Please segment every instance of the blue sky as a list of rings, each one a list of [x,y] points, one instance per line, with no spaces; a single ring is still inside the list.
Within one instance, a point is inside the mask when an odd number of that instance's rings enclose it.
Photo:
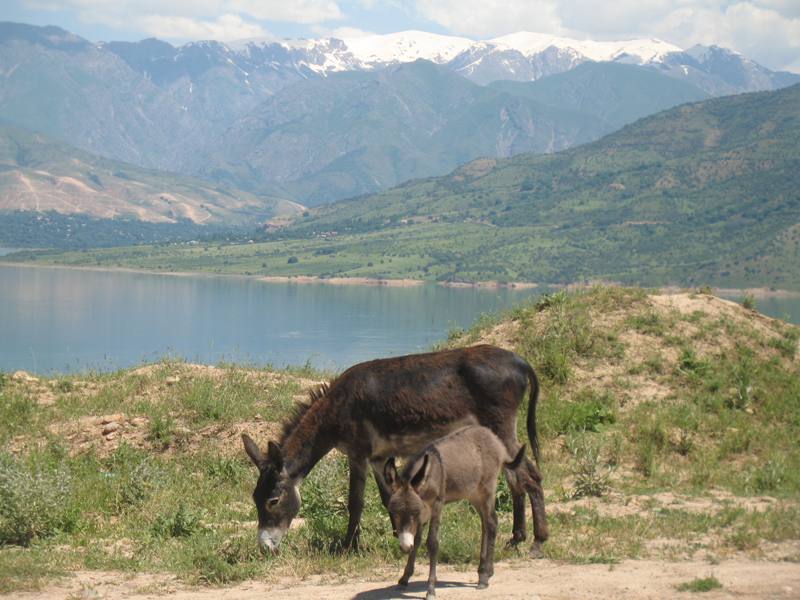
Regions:
[[[696,43],[717,44],[737,50],[771,68],[800,72],[800,0],[621,0],[599,2],[587,0],[2,0],[0,20],[57,25],[91,40],[135,40],[153,36],[177,43],[199,39],[227,40],[261,36],[310,37],[356,35],[366,32],[384,33],[412,29],[483,39],[522,30],[542,32],[584,39],[628,39],[638,37],[657,37],[686,48]]]

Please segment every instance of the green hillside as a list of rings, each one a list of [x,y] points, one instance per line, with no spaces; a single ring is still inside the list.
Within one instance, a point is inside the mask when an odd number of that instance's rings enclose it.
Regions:
[[[692,84],[663,75],[653,70],[633,65],[608,62],[587,62],[571,70],[531,82],[499,81],[492,83],[490,87],[518,96],[526,97],[545,105],[578,112],[595,118],[601,122],[604,130],[610,132],[638,119],[678,105],[708,98],[707,94]]]
[[[86,261],[99,264],[281,275],[291,274],[421,278],[434,280],[570,282],[592,278],[650,285],[707,283],[723,286],[771,286],[800,290],[800,85],[778,91],[740,95],[684,105],[636,122],[594,143],[553,155],[522,155],[502,161],[477,160],[446,176],[411,182],[381,194],[362,197],[321,208],[283,232],[267,237],[265,243],[227,246],[213,252],[200,248],[180,249],[157,247],[40,258],[79,265]]]

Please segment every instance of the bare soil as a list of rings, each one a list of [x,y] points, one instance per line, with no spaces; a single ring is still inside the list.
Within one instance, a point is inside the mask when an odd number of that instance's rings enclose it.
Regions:
[[[714,564],[700,561],[665,562],[649,561],[625,561],[616,565],[575,565],[546,560],[522,560],[497,564],[489,589],[476,592],[477,574],[472,570],[460,571],[445,567],[440,568],[437,596],[443,600],[471,599],[490,600],[513,598],[532,600],[693,598],[696,594],[678,591],[677,586],[697,578],[715,577],[723,587],[703,594],[703,599],[738,598],[769,599],[800,598],[800,564],[785,562],[765,562],[737,559]],[[176,600],[312,598],[316,600],[337,600],[424,599],[427,562],[417,564],[417,573],[408,588],[403,589],[394,584],[401,571],[401,564],[395,570],[378,573],[366,580],[346,581],[318,577],[303,581],[284,580],[277,583],[250,581],[224,588],[188,588],[169,577],[141,575],[130,576],[105,572],[79,572],[72,578],[38,592],[14,594],[19,600],[99,598],[122,599],[170,598]]]

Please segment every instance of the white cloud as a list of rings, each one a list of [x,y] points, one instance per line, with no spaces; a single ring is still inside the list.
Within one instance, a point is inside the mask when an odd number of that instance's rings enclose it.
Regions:
[[[42,10],[74,10],[82,21],[107,25],[115,28],[128,29],[133,25],[138,25],[144,33],[170,39],[230,39],[263,35],[264,27],[256,21],[281,22],[309,25],[342,19],[343,14],[336,0],[59,0],[22,0],[23,5],[31,9]]]
[[[339,39],[348,39],[365,37],[375,35],[375,32],[368,31],[354,27],[339,27],[332,29],[316,25],[311,28],[314,34],[320,37],[331,37]]]
[[[332,0],[228,0],[224,3],[231,10],[245,14],[258,19],[273,21],[280,21],[306,24],[310,24],[339,19],[343,16],[338,4]]]
[[[415,7],[418,14],[424,18],[439,24],[455,34],[479,37],[491,37],[502,34],[525,30],[558,34],[563,33],[561,22],[556,12],[557,4],[548,0],[417,0]]]
[[[225,14],[212,21],[182,17],[153,15],[142,17],[137,20],[143,31],[152,36],[172,40],[206,40],[210,39],[224,41],[267,36],[268,32],[256,23],[247,22],[237,15]]]

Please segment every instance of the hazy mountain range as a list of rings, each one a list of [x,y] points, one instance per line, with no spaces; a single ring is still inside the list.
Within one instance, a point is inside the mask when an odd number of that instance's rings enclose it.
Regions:
[[[159,41],[92,43],[59,28],[4,23],[0,25],[0,121],[46,134],[92,153],[141,166],[224,182],[260,195],[284,196],[310,205],[385,189],[408,179],[444,173],[478,156],[504,157],[523,152],[553,152],[592,140],[642,116],[682,103],[718,94],[779,87],[800,79],[797,75],[772,72],[734,52],[718,48],[681,49],[661,41],[593,42],[522,33],[482,42],[416,31],[362,38],[280,41],[250,40],[228,45],[212,41],[175,46]]]

